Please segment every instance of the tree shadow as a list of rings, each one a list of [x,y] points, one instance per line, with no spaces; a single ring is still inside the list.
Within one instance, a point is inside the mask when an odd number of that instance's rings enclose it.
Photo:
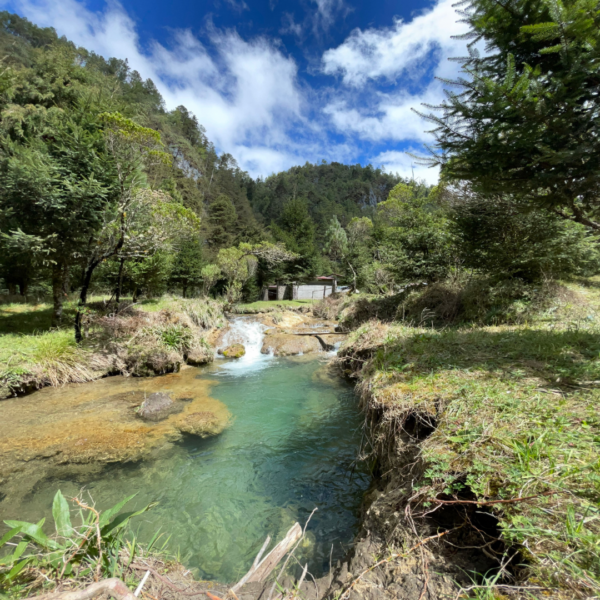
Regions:
[[[411,363],[414,374],[454,370],[471,371],[485,371],[516,380],[531,377],[541,378],[555,386],[571,386],[600,379],[600,332],[581,329],[560,331],[524,329],[495,331],[476,329],[436,331],[416,333],[386,344],[380,351],[382,361],[393,366],[396,362],[400,366]]]
[[[37,307],[30,305],[20,305],[19,310],[14,310],[10,306],[0,304],[0,335],[13,334],[18,334],[31,335],[37,333],[48,331],[51,327],[52,317],[52,306]],[[63,314],[63,327],[67,328],[71,326],[71,322],[74,317],[74,311],[70,310],[65,310]]]

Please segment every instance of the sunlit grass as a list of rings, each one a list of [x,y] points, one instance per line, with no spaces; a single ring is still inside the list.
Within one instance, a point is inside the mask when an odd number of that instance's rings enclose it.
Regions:
[[[362,370],[363,388],[371,403],[383,407],[400,420],[411,414],[435,425],[433,432],[420,445],[424,466],[423,475],[413,483],[413,502],[435,507],[433,499],[475,497],[482,501],[534,497],[527,501],[511,502],[489,509],[497,515],[506,547],[519,547],[531,580],[545,588],[563,590],[569,598],[600,594],[600,415],[600,325],[596,319],[600,295],[596,287],[571,286],[578,295],[559,298],[529,322],[520,325],[487,327],[465,326],[445,329],[415,328],[400,324],[367,323],[351,335],[347,354],[370,358]]]

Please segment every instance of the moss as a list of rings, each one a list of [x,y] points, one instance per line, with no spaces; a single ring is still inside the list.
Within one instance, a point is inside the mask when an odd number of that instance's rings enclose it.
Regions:
[[[233,344],[222,351],[223,355],[228,358],[240,358],[245,355],[246,351],[244,346],[241,344]]]

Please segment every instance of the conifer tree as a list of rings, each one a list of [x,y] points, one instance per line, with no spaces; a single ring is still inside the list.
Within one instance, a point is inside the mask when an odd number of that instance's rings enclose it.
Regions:
[[[544,207],[563,217],[600,230],[600,59],[600,13],[598,0],[466,0],[462,14],[471,31],[463,37],[470,40],[468,57],[461,59],[465,77],[448,83],[459,87],[459,91],[448,92],[446,100],[439,106],[430,108],[442,111],[425,116],[435,123],[436,148],[429,163],[442,165],[444,175],[450,179],[471,181],[478,192],[513,193],[525,199],[531,205]]]

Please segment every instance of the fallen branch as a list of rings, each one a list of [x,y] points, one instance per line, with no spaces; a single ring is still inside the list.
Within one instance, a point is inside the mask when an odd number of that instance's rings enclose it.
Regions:
[[[231,588],[232,592],[237,592],[241,587],[247,583],[264,581],[294,544],[298,541],[302,535],[302,529],[297,522],[288,532],[285,537],[262,561],[258,562],[266,548],[270,538],[267,539],[249,571],[236,585]]]
[[[108,578],[95,583],[82,590],[66,592],[56,592],[40,596],[33,596],[25,600],[90,600],[100,594],[106,594],[118,600],[138,600],[127,587],[124,582],[117,578]]]

